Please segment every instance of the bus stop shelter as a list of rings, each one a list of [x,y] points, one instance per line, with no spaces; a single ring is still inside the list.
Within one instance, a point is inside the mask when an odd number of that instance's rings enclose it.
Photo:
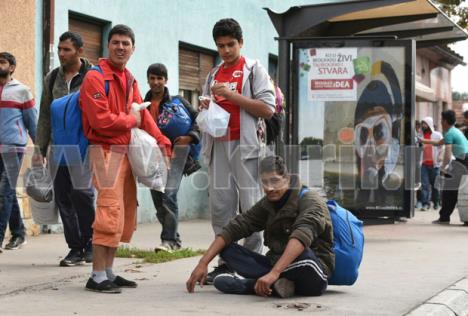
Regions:
[[[399,155],[394,155],[393,170],[400,168],[404,183],[399,204],[386,201],[368,203],[380,195],[387,195],[387,191],[374,190],[371,183],[369,191],[364,204],[346,204],[351,200],[344,198],[341,203],[363,217],[373,217],[412,216],[414,212],[413,202],[415,161],[415,152],[406,151],[406,147],[414,145],[414,108],[416,84],[414,74],[416,48],[444,46],[468,38],[468,33],[445,15],[435,4],[428,0],[351,0],[347,1],[320,1],[316,4],[292,7],[282,13],[277,13],[265,8],[279,36],[278,70],[279,74],[278,83],[287,101],[284,135],[284,145],[303,145],[306,138],[319,138],[319,143],[328,145],[341,141],[342,145],[355,145],[359,140],[356,133],[364,122],[358,119],[346,121],[335,114],[342,112],[357,115],[362,112],[359,107],[373,97],[368,87],[382,84],[384,94],[389,94],[389,99],[395,109],[391,111],[389,142],[400,141]],[[325,174],[360,174],[361,186],[363,170],[356,171],[356,157],[358,168],[366,161],[365,154],[354,148],[344,159],[336,158],[331,163],[325,163]],[[313,121],[303,122],[305,117],[310,117],[310,107],[321,109],[324,122],[322,135],[315,137],[304,137],[300,129],[306,129],[303,124],[314,125]],[[341,198],[351,192],[341,192],[344,177],[340,177],[339,183],[332,177],[325,177],[325,186],[332,187],[327,192],[328,198]],[[293,159],[293,170],[297,170],[302,160],[310,157],[302,148],[300,153]],[[391,178],[392,174],[373,167],[370,178]],[[317,60],[330,62],[334,59],[334,66],[342,63],[340,67],[314,69]],[[334,171],[333,163],[347,161],[352,158],[353,162],[348,173],[342,165]],[[330,117],[335,117],[335,121],[345,122],[339,129],[336,122],[328,122]],[[337,139],[326,135],[331,130],[339,135]],[[350,69],[353,77],[340,79]],[[354,133],[353,140],[348,140],[346,135]],[[391,159],[387,158],[381,164],[386,166]],[[378,73],[385,78],[376,80]],[[328,71],[328,77],[319,72]],[[354,189],[354,200],[358,195]],[[321,154],[325,155],[325,145]],[[335,155],[342,150],[337,148]]]

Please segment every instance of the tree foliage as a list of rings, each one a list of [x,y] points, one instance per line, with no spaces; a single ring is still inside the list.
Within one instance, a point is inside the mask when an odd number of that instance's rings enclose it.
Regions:
[[[460,100],[465,101],[463,100],[468,100],[468,92],[458,92],[456,91],[452,93],[452,99],[455,101]]]
[[[468,8],[467,4],[468,4],[467,0],[437,0],[439,8],[443,11],[450,17],[459,25],[463,28],[468,30]]]

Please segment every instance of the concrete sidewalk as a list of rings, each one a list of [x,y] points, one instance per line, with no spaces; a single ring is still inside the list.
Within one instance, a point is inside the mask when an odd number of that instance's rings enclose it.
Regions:
[[[58,267],[59,260],[66,252],[63,235],[44,235],[30,238],[24,249],[0,253],[0,315],[163,315],[169,313],[173,315],[197,314],[202,315],[283,315],[299,311],[319,313],[323,315],[404,315],[456,282],[468,275],[468,227],[462,227],[460,222],[447,226],[437,226],[429,223],[438,216],[435,211],[417,213],[416,217],[405,223],[389,225],[365,226],[366,241],[364,258],[357,283],[351,287],[330,287],[323,297],[300,297],[292,299],[264,298],[253,296],[223,295],[211,286],[197,289],[196,294],[187,294],[184,283],[200,257],[180,260],[162,264],[135,264],[133,259],[116,259],[116,270],[126,277],[137,280],[139,284],[138,289],[125,289],[121,295],[108,295],[89,292],[83,288],[91,269],[90,265],[67,268]],[[213,236],[210,223],[206,221],[181,222],[180,231],[186,247],[206,249]],[[152,248],[159,242],[160,224],[147,224],[139,226],[131,246],[142,248]],[[451,218],[458,220],[456,212]]]

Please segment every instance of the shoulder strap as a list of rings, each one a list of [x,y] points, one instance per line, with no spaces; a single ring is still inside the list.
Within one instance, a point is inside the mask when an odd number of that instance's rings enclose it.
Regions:
[[[88,71],[93,70],[98,71],[102,76],[103,72],[100,66],[98,65],[96,65],[88,69]],[[108,97],[109,91],[109,82],[108,80],[104,80],[105,84],[105,92]]]
[[[249,83],[250,87],[251,97],[254,98],[253,83],[253,79],[254,75],[253,77],[254,68],[257,64],[257,60],[252,66],[250,69],[249,79]]]
[[[51,98],[52,96],[52,95],[54,84],[56,80],[59,70],[59,68],[55,68],[51,73],[49,83],[49,91]]]
[[[308,187],[304,186],[302,186],[302,187],[299,194],[299,199],[303,199],[301,198],[303,197],[305,193],[309,192],[311,190]]]

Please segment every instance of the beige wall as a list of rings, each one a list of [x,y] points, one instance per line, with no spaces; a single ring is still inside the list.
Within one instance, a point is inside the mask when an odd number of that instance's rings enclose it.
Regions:
[[[450,70],[446,68],[440,67],[436,67],[431,72],[431,86],[434,90],[436,94],[437,99],[446,102],[451,109],[452,100],[451,77]]]
[[[14,55],[17,61],[17,67],[13,76],[16,79],[27,85],[34,94],[35,88],[35,15],[36,10],[35,0],[0,0],[0,17],[2,24],[5,28],[0,32],[0,51],[6,51]],[[39,227],[32,222],[31,217],[31,213],[27,197],[23,187],[17,188],[17,195],[23,217],[29,235],[35,235],[39,233]],[[22,170],[20,174],[20,178],[23,176],[24,170],[29,164],[29,156],[26,156],[23,162]],[[39,96],[34,96],[37,105],[39,101]]]
[[[416,57],[416,61],[415,72],[416,80],[422,83],[427,86],[431,86],[430,77],[430,64],[428,59],[421,55],[421,54],[417,53]]]
[[[440,114],[444,109],[452,107],[451,86],[451,81],[450,70],[442,66],[439,66],[430,61],[430,59],[418,51],[416,58],[416,67],[415,72],[416,76],[416,80],[433,89],[437,100],[436,102],[416,102],[416,112],[415,117],[418,121],[427,116],[432,116],[434,123],[437,127],[437,130],[441,131]]]
[[[35,0],[0,0],[0,15],[4,29],[0,33],[0,51],[7,51],[13,54],[17,60],[17,68],[14,74],[14,77],[25,84],[30,87],[33,92],[35,88],[35,12]],[[35,96],[36,100],[39,99]]]

